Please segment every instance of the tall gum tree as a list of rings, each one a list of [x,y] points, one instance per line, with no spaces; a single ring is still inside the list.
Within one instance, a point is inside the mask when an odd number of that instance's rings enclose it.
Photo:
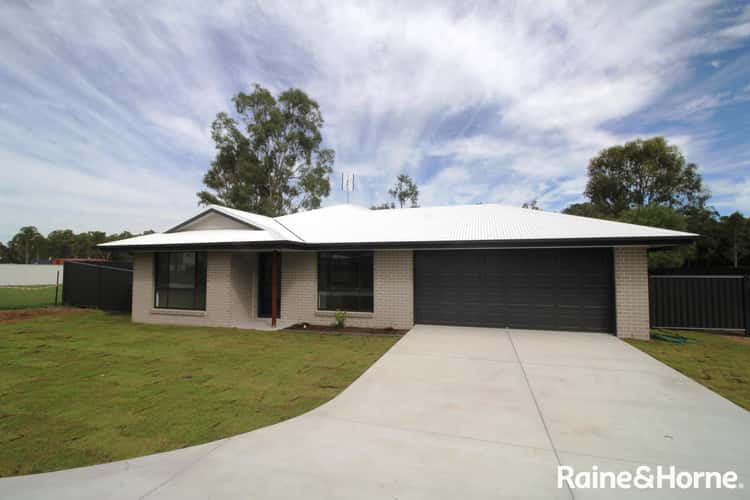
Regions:
[[[212,125],[212,137],[216,146],[216,156],[202,182],[210,189],[197,192],[200,204],[217,204],[270,216],[276,216],[320,207],[322,199],[330,194],[329,176],[333,170],[335,155],[334,150],[322,147],[322,129],[324,122],[318,103],[301,90],[292,88],[284,91],[276,98],[266,89],[255,83],[251,94],[240,92],[233,98],[234,116],[223,112],[218,114]]]

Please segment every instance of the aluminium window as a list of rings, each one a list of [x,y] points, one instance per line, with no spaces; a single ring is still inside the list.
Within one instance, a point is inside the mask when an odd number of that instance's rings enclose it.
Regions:
[[[338,310],[356,312],[373,312],[373,252],[319,252],[318,257],[318,310],[333,311]]]
[[[205,310],[206,304],[206,275],[207,269],[205,252],[166,252],[155,254],[155,296],[154,307],[159,308],[197,310]]]

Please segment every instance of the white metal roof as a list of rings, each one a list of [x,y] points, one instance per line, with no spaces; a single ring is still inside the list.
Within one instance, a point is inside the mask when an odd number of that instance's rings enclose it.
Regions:
[[[276,219],[291,229],[307,243],[376,242],[429,242],[567,239],[668,237],[675,236],[689,236],[691,234],[643,226],[494,204],[375,210],[343,205],[284,216]]]
[[[208,208],[202,211],[189,219],[166,231],[166,233],[173,233],[188,222],[195,219],[208,212],[213,211],[218,212],[239,221],[244,222],[261,230],[269,233],[268,240],[277,240],[300,241],[298,237],[281,224],[274,219],[266,216],[244,211],[216,205],[209,205]]]
[[[120,240],[99,245],[103,247],[179,245],[197,244],[202,245],[206,244],[239,243],[283,242],[287,241],[268,231],[263,231],[232,229],[230,230],[204,230],[157,233]]]
[[[592,240],[616,240],[660,241],[696,238],[694,234],[617,222],[493,204],[374,210],[352,205],[341,205],[273,218],[213,205],[187,221],[191,221],[209,211],[213,210],[255,226],[261,230],[201,230],[179,231],[180,224],[166,232],[132,238],[102,245],[122,248],[166,245],[268,243],[277,242],[301,245],[382,244],[416,243],[513,242],[533,241],[537,244],[546,240],[550,242],[580,240],[591,244]]]

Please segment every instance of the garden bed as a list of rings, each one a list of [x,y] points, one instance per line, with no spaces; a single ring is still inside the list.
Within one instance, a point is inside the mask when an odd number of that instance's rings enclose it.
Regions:
[[[23,309],[0,309],[0,323],[18,321],[29,319],[41,316],[68,314],[77,313],[82,311],[81,309],[58,306],[50,306],[50,307]]]
[[[332,325],[315,325],[307,323],[298,323],[284,329],[288,330],[310,332],[319,333],[357,335],[379,335],[402,336],[409,331],[404,329],[385,328],[381,329],[375,328],[351,327],[352,326],[339,327]]]

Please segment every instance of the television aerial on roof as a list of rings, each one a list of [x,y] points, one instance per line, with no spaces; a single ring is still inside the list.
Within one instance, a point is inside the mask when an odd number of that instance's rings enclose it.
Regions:
[[[346,173],[342,171],[341,180],[341,190],[346,193],[346,203],[349,204],[350,202],[350,194],[357,190],[356,189],[355,174],[352,172]]]

